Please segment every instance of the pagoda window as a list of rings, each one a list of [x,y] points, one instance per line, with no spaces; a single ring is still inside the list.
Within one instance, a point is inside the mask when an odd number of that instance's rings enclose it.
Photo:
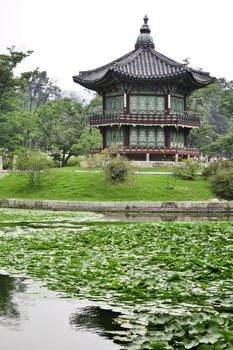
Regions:
[[[155,147],[155,146],[159,147],[163,147],[165,144],[165,140],[164,129],[161,127],[151,127],[137,126],[135,127],[130,127],[130,146],[142,146]]]
[[[155,112],[159,113],[164,112],[165,101],[164,96],[157,96],[137,95],[131,95],[130,98],[130,112],[133,113],[155,113]]]
[[[184,134],[182,130],[180,130],[172,129],[171,132],[171,146],[174,147],[184,147]]]
[[[176,113],[183,114],[184,112],[184,100],[183,98],[179,98],[177,97],[171,96],[170,101],[170,108],[171,112]]]
[[[124,108],[124,97],[123,95],[121,96],[116,96],[106,97],[105,104],[105,110],[108,112],[123,112]]]
[[[108,127],[106,131],[106,142],[107,146],[115,145],[119,145],[122,146],[123,144],[124,134],[123,129],[116,126],[112,126],[114,127]]]

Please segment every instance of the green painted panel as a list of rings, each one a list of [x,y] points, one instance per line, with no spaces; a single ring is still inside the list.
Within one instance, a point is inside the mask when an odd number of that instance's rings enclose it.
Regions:
[[[124,101],[123,96],[116,96],[112,97],[106,97],[105,103],[105,107],[106,111],[111,112],[123,112],[124,108]]]
[[[148,127],[147,130],[148,130],[147,133],[147,142],[148,146],[154,146],[156,144],[157,134],[157,128],[153,127]]]
[[[164,129],[162,127],[158,127],[157,130],[157,145],[163,147],[165,144],[165,136]]]
[[[138,142],[139,146],[143,146],[147,144],[147,127],[142,127],[144,126],[138,128]]]
[[[130,146],[152,146],[150,147],[157,146],[161,146],[161,147],[165,145],[165,138],[164,129],[161,127],[151,127],[137,126],[135,127],[130,127]]]
[[[130,127],[130,145],[134,146],[138,145],[138,127]]]
[[[106,131],[106,144],[109,146],[113,145],[117,145],[121,146],[123,145],[124,133],[123,129],[115,126],[111,127],[108,127]]]
[[[184,147],[184,135],[182,130],[177,131],[176,129],[172,129],[171,132],[171,146],[174,147],[178,146],[179,147]]]
[[[171,112],[183,114],[184,110],[184,100],[181,98],[179,98],[171,96],[170,103],[171,103],[170,108]]]
[[[133,113],[148,113],[163,112],[165,108],[164,105],[164,101],[165,101],[163,96],[157,96],[137,95],[133,95],[131,96],[130,97],[130,111]]]
[[[138,112],[138,96],[130,96],[130,111],[132,112],[136,112],[134,113]]]

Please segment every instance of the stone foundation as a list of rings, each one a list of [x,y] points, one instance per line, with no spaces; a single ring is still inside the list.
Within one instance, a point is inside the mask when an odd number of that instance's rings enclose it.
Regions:
[[[2,199],[0,202],[0,207],[5,208],[24,208],[41,209],[54,210],[77,211],[109,212],[137,212],[172,213],[233,213],[233,201],[221,201],[217,200],[203,201],[189,201],[167,202],[99,202],[77,201],[36,200],[6,199]]]

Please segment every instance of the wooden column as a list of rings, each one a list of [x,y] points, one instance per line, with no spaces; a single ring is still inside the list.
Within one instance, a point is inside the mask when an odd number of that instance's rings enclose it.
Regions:
[[[102,97],[102,105],[103,113],[105,111],[106,105],[106,100],[105,93]]]
[[[187,98],[188,97],[184,96],[184,110],[186,113],[187,103]]]
[[[102,136],[102,146],[104,150],[106,147],[106,127],[100,127],[100,132]]]
[[[165,127],[165,147],[170,147],[171,141],[171,132],[170,127]]]
[[[185,128],[184,131],[184,146],[187,147],[188,147],[188,143],[189,129]]]
[[[167,115],[171,114],[170,113],[170,94],[166,94],[168,95],[165,95],[165,110]]]
[[[125,92],[124,95],[124,114],[129,114],[129,94]]]
[[[129,138],[130,126],[126,125],[124,127],[123,125],[124,135],[124,146],[127,147],[129,146]]]

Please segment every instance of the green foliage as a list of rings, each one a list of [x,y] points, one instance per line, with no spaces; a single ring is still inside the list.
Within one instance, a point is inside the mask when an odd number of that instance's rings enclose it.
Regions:
[[[174,170],[174,175],[183,179],[188,180],[194,180],[195,177],[199,168],[199,166],[198,162],[194,161],[190,159],[191,160],[186,160],[180,163]]]
[[[88,106],[87,107],[88,112],[90,112],[101,111],[102,109],[102,97],[98,95],[96,95],[90,102]]]
[[[15,51],[14,46],[8,49],[9,54],[0,54],[0,112],[8,112],[13,110],[16,102],[16,88],[20,83],[19,79],[14,77],[14,70],[19,63],[33,52],[28,50],[26,53]]]
[[[220,109],[220,113],[221,113],[231,120],[232,120],[233,116],[233,81],[227,81],[223,78],[224,79],[220,79],[219,82],[221,86],[223,91],[221,97],[219,109]]]
[[[233,162],[231,161],[217,161],[210,163],[203,171],[203,176],[204,176],[210,179],[210,183],[212,191],[216,196],[224,199],[231,200],[233,199]]]
[[[121,154],[121,148],[119,147],[108,147],[101,152],[97,154],[95,154],[90,158],[88,162],[90,167],[103,168],[104,171],[107,179],[109,181],[117,183],[117,182],[121,183],[123,182],[128,178],[129,172],[131,169],[130,162],[127,158],[122,155]]]
[[[29,188],[37,188],[42,186],[48,174],[49,160],[47,156],[36,150],[26,149],[19,151],[17,157],[15,165],[15,168],[22,174],[26,177],[28,184]]]
[[[225,136],[221,135],[211,146],[212,153],[220,157],[222,156],[228,158],[228,159],[232,159],[233,149],[233,126],[232,124]]]
[[[46,71],[40,71],[37,67],[35,70],[27,72],[21,73],[20,84],[20,88],[17,90],[20,103],[23,109],[33,114],[37,109],[45,104],[48,100],[52,100],[61,98],[61,91],[59,87],[55,85],[53,81],[48,77]]]
[[[73,166],[71,167],[75,166],[79,166],[80,165],[80,161],[78,157],[74,156],[71,156],[68,161],[67,164],[67,166],[70,166],[68,167]]]
[[[194,129],[190,132],[189,139],[191,146],[199,148],[200,152],[210,155],[211,153],[210,149],[212,144],[216,139],[216,135],[214,131],[212,126],[208,123],[206,122],[201,124],[199,129]]]
[[[233,224],[216,222],[212,223],[153,223],[133,224],[103,223],[97,221],[98,217],[88,215],[85,222],[84,214],[77,213],[65,213],[7,210],[0,209],[0,267],[10,272],[41,279],[50,289],[64,293],[68,296],[92,300],[121,313],[117,320],[125,329],[112,333],[113,340],[121,343],[121,349],[133,349],[208,350],[232,349],[233,345],[232,296],[232,252]],[[24,221],[23,228],[19,222]]]
[[[218,171],[216,175],[212,177],[211,176],[210,182],[213,193],[218,197],[229,200],[233,200],[233,171],[232,166],[230,170],[226,170]]]
[[[24,136],[25,116],[22,112],[17,96],[17,89],[19,89],[21,82],[20,78],[14,78],[14,70],[21,61],[31,54],[31,50],[25,53],[15,51],[13,47],[8,49],[9,54],[0,54],[0,125],[1,129],[0,138],[0,148],[4,151],[8,150],[10,151],[22,146],[24,142]]]
[[[217,160],[219,161],[215,161],[208,164],[208,166],[203,169],[202,175],[206,177],[208,177],[216,175],[219,171],[224,170],[233,169],[233,162],[231,161],[226,161]]]
[[[48,151],[52,154],[58,154],[63,167],[67,164],[68,159],[73,155],[76,155],[75,146],[79,140],[87,125],[88,121],[84,105],[75,99],[71,98],[64,98],[62,99],[49,101],[38,110],[37,119],[38,128],[40,133],[38,143],[42,149]]]
[[[71,150],[73,154],[80,155],[89,155],[91,151],[92,148],[97,148],[101,146],[102,140],[101,135],[98,129],[96,128],[91,128],[86,127],[83,131],[77,143],[72,146]]]
[[[114,157],[108,162],[107,163],[104,168],[105,173],[108,180],[114,182],[124,182],[127,178],[129,173],[130,165],[129,161],[124,157],[120,155],[116,155],[118,156]]]

